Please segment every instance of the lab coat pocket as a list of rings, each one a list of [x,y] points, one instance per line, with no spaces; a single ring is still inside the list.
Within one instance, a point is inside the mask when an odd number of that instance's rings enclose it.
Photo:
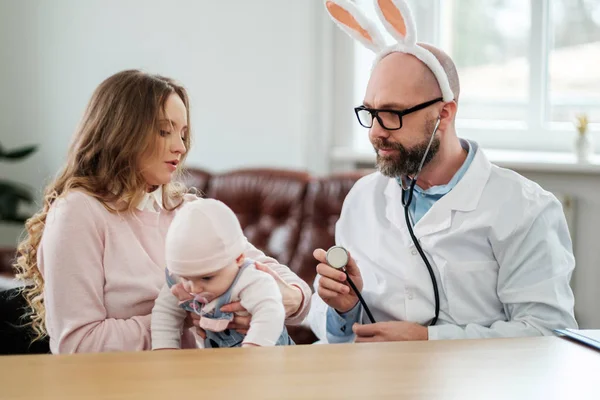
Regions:
[[[473,323],[487,326],[502,317],[503,311],[502,303],[498,299],[497,291],[498,265],[495,261],[483,261],[479,262],[447,262],[443,269],[443,282],[447,296],[450,315],[458,325]]]

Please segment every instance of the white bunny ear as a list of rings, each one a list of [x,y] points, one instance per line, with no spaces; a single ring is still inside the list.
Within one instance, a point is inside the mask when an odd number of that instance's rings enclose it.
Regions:
[[[375,0],[375,9],[385,28],[399,43],[403,43],[409,46],[415,46],[417,41],[416,26],[411,11],[405,0]]]
[[[363,44],[367,48],[376,53],[385,48],[386,44],[380,32],[372,22],[352,3],[346,0],[326,0],[325,5],[330,16],[339,27],[349,35]]]

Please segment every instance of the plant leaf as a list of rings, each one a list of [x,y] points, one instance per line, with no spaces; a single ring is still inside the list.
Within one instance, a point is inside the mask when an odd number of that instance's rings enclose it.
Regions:
[[[23,185],[16,183],[8,181],[0,181],[0,197],[5,198],[13,198],[24,201],[28,203],[32,203],[34,199],[32,193],[28,188]]]
[[[36,145],[32,145],[32,146],[23,147],[18,149],[6,152],[3,152],[0,156],[5,159],[12,160],[16,160],[24,158],[28,156],[32,153],[36,151],[37,147]]]
[[[5,217],[1,215],[0,216],[0,221],[4,222],[8,222],[15,223],[23,224],[27,221],[28,217],[17,216],[15,217]]]

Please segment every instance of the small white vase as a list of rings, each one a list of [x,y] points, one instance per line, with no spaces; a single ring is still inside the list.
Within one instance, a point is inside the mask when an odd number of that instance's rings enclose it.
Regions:
[[[578,162],[585,163],[590,163],[591,159],[594,152],[594,146],[593,141],[589,133],[581,134],[578,133],[575,142],[574,149],[575,147],[575,152]]]

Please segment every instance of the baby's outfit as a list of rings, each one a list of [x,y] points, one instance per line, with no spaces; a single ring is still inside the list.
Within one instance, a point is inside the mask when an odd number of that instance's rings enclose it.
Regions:
[[[231,265],[243,252],[246,241],[236,216],[229,208],[219,201],[211,199],[200,199],[184,205],[178,212],[169,229],[166,248],[167,267],[165,271],[166,281],[155,303],[152,313],[151,331],[152,341],[152,349],[167,348],[180,348],[180,340],[186,311],[191,311],[200,316],[200,325],[208,334],[203,347],[238,347],[245,343],[255,344],[261,346],[294,345],[284,325],[285,315],[281,294],[275,279],[267,273],[257,270],[253,260],[246,259],[226,292],[204,305],[197,297],[181,303],[171,292],[171,287],[177,283],[176,275],[193,276],[205,275]],[[249,330],[246,335],[226,328],[233,317],[233,313],[225,313],[220,311],[221,306],[238,300],[252,317]]]
[[[233,301],[238,300],[240,289],[244,286],[244,300],[242,304],[247,303],[250,297],[254,297],[258,301],[269,298],[281,302],[281,297],[274,292],[269,282],[258,282],[264,279],[272,281],[271,277],[255,268],[254,261],[247,259],[242,266],[230,288],[224,294],[204,305],[196,299],[189,300],[182,303],[178,306],[187,311],[193,312],[200,316],[200,327],[204,329],[207,336],[204,343],[205,348],[239,347],[244,341],[264,346],[273,345],[268,338],[260,337],[246,339],[246,336],[234,330],[227,329],[228,324],[233,318],[234,314],[220,311],[221,307]],[[294,345],[284,325],[279,325],[274,321],[271,327],[273,331],[279,330],[281,333],[275,345]],[[169,288],[176,283],[174,277],[166,270],[167,285]]]

